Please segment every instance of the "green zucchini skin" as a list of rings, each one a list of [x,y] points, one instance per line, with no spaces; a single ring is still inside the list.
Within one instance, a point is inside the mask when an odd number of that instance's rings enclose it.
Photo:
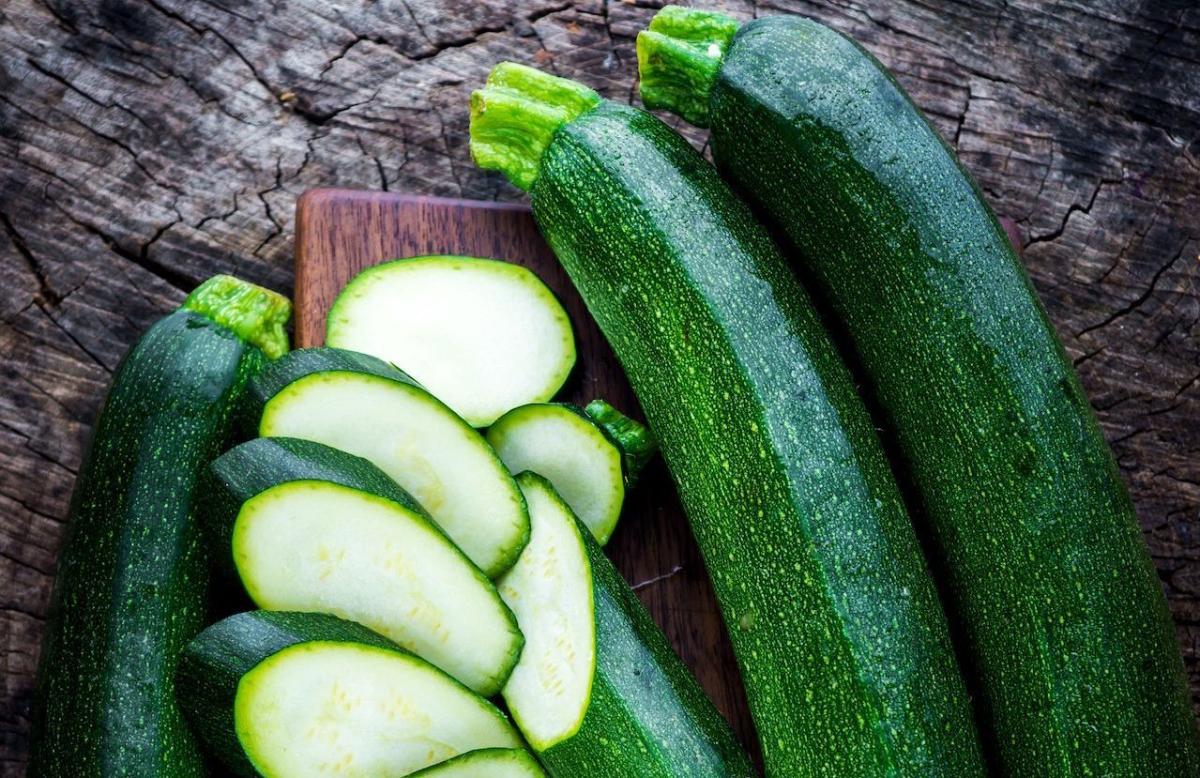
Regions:
[[[557,130],[530,190],[536,220],[617,354],[655,431],[704,556],[741,669],[769,776],[980,775],[984,771],[969,704],[952,650],[943,613],[873,425],[807,298],[771,241],[713,170],[685,141],[649,114],[605,101]]]
[[[747,24],[736,34],[715,79],[708,106],[714,156],[721,171],[782,227],[844,321],[908,463],[950,580],[951,612],[963,626],[969,653],[980,674],[983,710],[1007,775],[1200,775],[1200,751],[1177,638],[1125,488],[1078,380],[1009,241],[969,175],[892,77],[857,44],[822,25],[797,17],[768,17]]]
[[[250,378],[267,361],[264,352],[205,315],[181,308],[153,325],[131,349],[116,372],[75,489],[67,538],[60,556],[35,697],[29,776],[88,776],[115,775],[203,776],[202,756],[175,702],[173,675],[178,651],[204,626],[209,562],[201,538],[193,493],[204,467],[233,438],[235,405]]]

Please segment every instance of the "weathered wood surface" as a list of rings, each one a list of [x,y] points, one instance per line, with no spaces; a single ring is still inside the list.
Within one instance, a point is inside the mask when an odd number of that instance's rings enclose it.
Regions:
[[[517,199],[517,192],[469,164],[465,99],[493,63],[506,57],[582,78],[612,98],[633,98],[633,36],[655,10],[642,0],[0,0],[0,492],[0,775],[21,775],[36,654],[74,472],[109,375],[132,340],[201,278],[221,270],[289,290],[295,196],[312,186],[365,186],[454,196]],[[1080,372],[1127,478],[1172,607],[1196,690],[1200,649],[1200,359],[1195,345],[1200,305],[1194,282],[1200,243],[1200,8],[1192,0],[770,0],[715,3],[740,16],[788,11],[810,14],[858,37],[892,69],[956,147],[998,210],[1017,224],[1027,265]],[[679,560],[661,559],[660,574],[671,574]]]

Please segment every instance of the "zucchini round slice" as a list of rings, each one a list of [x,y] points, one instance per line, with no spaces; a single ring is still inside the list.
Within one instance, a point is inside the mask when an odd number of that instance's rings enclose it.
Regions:
[[[608,541],[619,519],[627,485],[636,477],[635,469],[655,450],[655,442],[646,428],[622,415],[606,403],[596,400],[585,410],[569,404],[532,404],[513,409],[497,420],[487,432],[487,440],[511,472],[532,471],[548,479],[562,498],[602,545]],[[591,414],[594,408],[606,426],[602,426]],[[610,428],[619,432],[610,435]]]
[[[454,256],[426,256],[393,261],[364,270],[341,291],[327,317],[326,345],[368,353],[401,367],[475,427],[485,427],[511,408],[552,398],[571,372],[577,354],[569,318],[559,301],[536,275],[523,266],[496,260]]]
[[[479,694],[489,696],[498,692],[518,659],[523,641],[512,613],[501,600],[492,582],[452,544],[408,495],[368,461],[312,441],[284,438],[261,438],[239,445],[213,462],[209,525],[215,527],[222,557],[229,557],[253,602],[267,610],[325,612],[363,624],[449,673]]]
[[[472,751],[412,774],[413,778],[479,778],[544,778],[545,774],[530,754],[522,749],[510,749],[496,748]]]
[[[226,618],[199,634],[182,653],[177,674],[179,699],[195,728],[220,760],[239,775],[296,778],[331,775],[352,776],[405,775],[478,748],[520,748],[520,738],[497,708],[433,666],[361,626],[325,614],[254,611]]]
[[[501,594],[514,610],[528,643],[503,692],[512,716],[551,774],[567,776],[605,774],[615,778],[736,777],[755,774],[728,726],[673,651],[639,600],[547,480],[527,471],[516,476],[531,509],[532,540],[516,565],[498,582]]]
[[[252,383],[250,392],[259,435],[296,437],[320,442],[368,459],[402,486],[476,565],[492,578],[512,566],[528,539],[529,525],[523,499],[511,475],[480,434],[400,370],[368,355],[328,348],[301,350],[275,363]]]

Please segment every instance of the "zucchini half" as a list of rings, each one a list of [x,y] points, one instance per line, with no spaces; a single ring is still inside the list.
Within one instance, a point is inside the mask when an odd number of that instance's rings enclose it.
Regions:
[[[517,660],[524,642],[513,615],[500,598],[493,584],[430,520],[417,503],[380,470],[366,460],[309,440],[261,437],[235,447],[211,463],[206,520],[217,542],[217,553],[232,564],[254,603],[267,610],[325,612],[363,624],[445,671],[476,692],[487,697],[499,691]]]
[[[195,729],[222,763],[241,777],[314,778],[331,775],[358,776],[405,775],[473,750],[489,748],[521,748],[521,739],[498,708],[431,665],[362,626],[324,614],[254,611],[234,615],[207,628],[184,649],[177,672],[178,698]]]
[[[406,490],[473,562],[491,578],[513,565],[528,539],[529,522],[522,496],[512,477],[482,436],[450,409],[397,368],[368,355],[331,348],[298,349],[260,374],[250,385],[248,415],[259,435],[295,437],[320,442],[370,460]]]
[[[512,716],[549,771],[556,776],[606,775],[632,778],[731,777],[754,775],[748,759],[728,726],[668,644],[665,637],[584,527],[543,477],[527,471],[516,476],[531,510],[532,539],[517,564],[498,581],[501,596],[511,605],[526,636],[526,648],[502,693]]]

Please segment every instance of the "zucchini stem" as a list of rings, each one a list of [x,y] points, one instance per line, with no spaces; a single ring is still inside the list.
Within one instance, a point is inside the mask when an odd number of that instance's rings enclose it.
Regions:
[[[181,307],[194,312],[230,330],[243,340],[257,347],[270,359],[276,359],[289,351],[289,342],[285,327],[291,316],[291,303],[288,298],[275,292],[229,275],[216,275],[203,282],[185,300]]]
[[[510,62],[502,62],[493,68],[483,88],[472,93],[470,104],[470,147],[473,158],[479,167],[502,172],[516,186],[528,192],[537,178],[542,156],[559,128],[597,105],[602,100],[598,93],[576,82],[550,75],[529,67]]]
[[[667,110],[680,116],[695,126],[707,127],[709,123],[709,96],[718,70],[730,43],[740,25],[735,19],[720,13],[666,5],[654,16],[648,28],[638,35],[636,45],[640,78],[639,90],[646,108]]]
[[[621,454],[627,486],[632,487],[645,466],[658,450],[657,440],[651,430],[646,426],[626,416],[602,399],[596,398],[585,407],[585,413],[607,436],[616,446]]]

